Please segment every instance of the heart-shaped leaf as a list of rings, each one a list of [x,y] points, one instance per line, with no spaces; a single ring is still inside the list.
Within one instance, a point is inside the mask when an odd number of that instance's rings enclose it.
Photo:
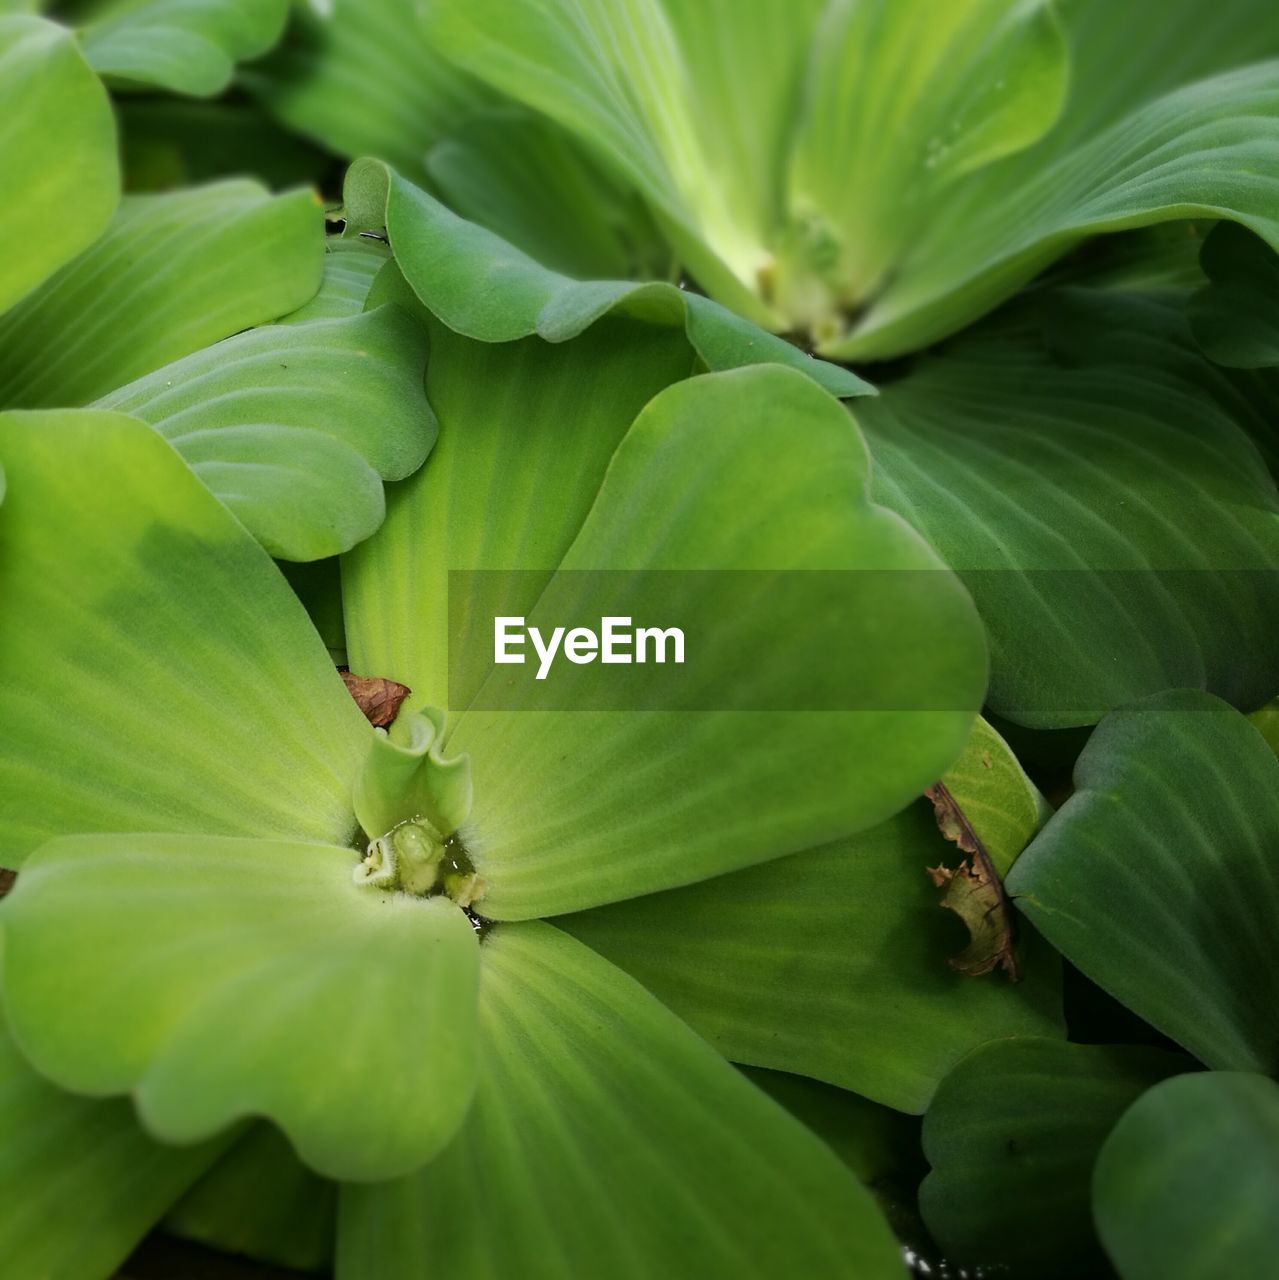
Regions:
[[[344,318],[250,330],[196,352],[101,398],[96,405],[128,412],[155,426],[186,459],[196,473],[274,556],[293,560],[318,559],[347,550],[378,528],[384,515],[382,480],[400,480],[421,466],[439,430],[424,394],[425,334],[415,320],[393,305]]]
[[[1012,1038],[993,1041],[969,1054],[943,1080],[924,1119],[923,1142],[932,1170],[920,1188],[920,1206],[929,1229],[949,1258],[966,1265],[1000,1267],[1013,1276],[1063,1280],[1100,1271],[1104,1264],[1091,1222],[1091,1172],[1103,1141],[1128,1106],[1156,1081],[1194,1068],[1191,1060],[1153,1048],[1070,1044],[1059,1040]]]
[[[115,129],[107,93],[82,56],[70,31],[33,16],[0,14],[0,114],[6,122],[0,141],[0,170],[5,176],[5,198],[0,208],[0,233],[6,244],[22,247],[8,256],[0,286],[0,312],[10,307],[95,240],[107,225],[119,197],[119,181]]]
[[[809,380],[785,368],[760,366],[678,382],[652,400],[620,443],[583,527],[527,620],[530,627],[624,612],[637,619],[676,619],[701,652],[677,683],[673,701],[648,702],[663,669],[652,664],[578,666],[568,701],[547,706],[539,680],[514,681],[497,665],[451,733],[450,750],[470,755],[476,804],[459,834],[488,889],[480,911],[498,920],[552,915],[692,882],[850,834],[890,817],[946,769],[966,741],[985,683],[985,641],[963,590],[907,525],[869,500],[866,452],[846,411]]]
[[[963,931],[939,906],[924,870],[946,854],[927,804],[922,801],[887,822],[848,840],[689,886],[562,918],[556,923],[634,976],[700,1034],[732,1060],[814,1076],[904,1111],[923,1112],[943,1076],[963,1055],[988,1040],[1017,1035],[1051,1036],[1061,1031],[1059,966],[1053,953],[1033,939],[1022,940],[1022,982],[966,978],[949,967],[946,958],[958,949]]]
[[[874,390],[849,370],[815,359],[704,297],[664,282],[577,281],[544,267],[490,231],[462,219],[384,164],[362,159],[349,170],[344,191],[348,230],[385,229],[404,276],[426,308],[457,333],[486,342],[507,342],[536,333],[550,342],[566,342],[614,311],[667,325],[682,325],[694,349],[712,371],[768,362],[779,363],[803,372],[837,396],[866,395]]]
[[[1269,639],[1279,623],[1279,494],[1250,437],[1251,411],[1219,394],[1222,375],[1192,350],[1183,329],[1169,329],[1164,307],[1139,308],[1083,292],[1090,304],[1074,311],[1078,292],[1065,289],[1014,307],[857,407],[875,462],[872,492],[922,531],[970,588],[991,637],[992,675],[989,706],[1011,720],[1043,729],[1093,723],[1111,708],[1169,687],[1202,686],[1241,706],[1252,707],[1273,694],[1279,675]],[[1074,347],[1071,360],[1055,358],[1040,330],[1054,316],[1053,344]],[[1114,343],[1108,323],[1124,324],[1124,360],[1103,349]]]
[[[1075,766],[1075,792],[1018,860],[1006,883],[1018,906],[1074,966],[1212,1068],[1276,1070],[1279,1066],[1273,1011],[1279,996],[1279,977],[1270,959],[1279,903],[1279,761],[1247,718],[1208,694],[1177,690],[1114,712],[1101,723]]]
[[[0,1256],[13,1276],[61,1280],[110,1275],[163,1212],[225,1149],[227,1139],[177,1148],[158,1145],[143,1133],[128,1102],[85,1099],[60,1091],[36,1073],[19,1052],[8,1030],[0,1027],[0,1184]]]
[[[265,553],[199,482],[172,448],[149,426],[120,414],[87,410],[6,414],[0,420],[0,452],[10,483],[0,514],[0,758],[0,865],[16,866],[48,836],[85,831],[185,831],[345,841],[355,832],[349,796],[373,733],[344,688],[305,613]]]
[[[297,308],[317,291],[322,268],[323,219],[320,205],[308,190],[273,197],[254,181],[236,179],[174,193],[126,197],[104,235],[30,297],[0,319],[0,402],[15,408],[83,404],[206,345]]]
[[[81,35],[85,54],[92,66],[115,84],[128,88],[156,88],[197,96],[212,96],[229,86],[237,61],[254,58],[268,51],[282,34],[289,10],[288,0],[109,0],[94,7]]]
[[[1099,1234],[1122,1280],[1214,1280],[1227,1275],[1264,1275],[1273,1268],[1279,1242],[1279,1088],[1273,1079],[1242,1073],[1216,1072],[1177,1077],[1153,1087],[1127,1111],[1102,1149],[1094,1180],[1094,1212]]]
[[[337,1274],[344,1280],[406,1280],[429,1272],[444,1280],[488,1274],[525,1277],[689,1275],[779,1280],[800,1274],[905,1279],[898,1247],[866,1192],[823,1144],[740,1076],[631,979],[548,925],[534,922],[494,929],[482,945],[480,1084],[471,1116],[443,1155],[412,1178],[380,1186],[342,1189]]]
[[[64,837],[51,841],[30,858],[0,910],[5,946],[4,1003],[20,1047],[43,1073],[70,1090],[100,1095],[132,1092],[145,1127],[159,1139],[180,1144],[210,1138],[244,1116],[264,1115],[279,1125],[307,1164],[329,1177],[371,1181],[406,1174],[434,1156],[459,1126],[474,1092],[477,941],[469,919],[448,899],[391,894],[354,883],[358,857],[351,848],[281,841],[153,834]]]

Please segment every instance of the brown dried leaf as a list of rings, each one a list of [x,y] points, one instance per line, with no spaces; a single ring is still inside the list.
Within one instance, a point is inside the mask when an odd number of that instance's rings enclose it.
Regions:
[[[978,836],[949,790],[940,782],[927,790],[941,834],[969,856],[956,868],[937,867],[926,869],[935,886],[944,890],[939,905],[960,915],[970,934],[970,943],[960,954],[949,959],[949,966],[968,976],[981,976],[1001,966],[1014,982],[1019,979],[1015,950],[1015,929],[1012,909],[1002,884]]]
[[[10,891],[16,879],[16,872],[10,870],[0,869],[0,898],[2,898]]]
[[[340,673],[346,688],[373,727],[385,728],[393,722],[401,705],[411,692],[409,687],[388,678],[358,676],[343,668]]]

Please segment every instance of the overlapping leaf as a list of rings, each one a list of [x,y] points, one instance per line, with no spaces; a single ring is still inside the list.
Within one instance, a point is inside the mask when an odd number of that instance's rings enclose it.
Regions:
[[[1023,982],[967,978],[947,966],[947,957],[960,948],[962,930],[938,905],[924,870],[946,854],[930,812],[923,802],[858,837],[695,885],[563,918],[560,925],[634,976],[732,1060],[818,1077],[899,1109],[923,1112],[943,1075],[966,1053],[988,1040],[1017,1035],[1054,1035],[1060,1031],[1058,964],[1043,945],[1023,946]]]
[[[0,321],[0,402],[11,408],[80,405],[213,342],[293,310],[315,294],[322,273],[323,218],[313,194],[300,190],[273,198],[259,184],[246,180],[230,180],[175,193],[126,197],[105,235]]]
[[[1258,415],[1168,324],[1166,308],[1125,301],[1121,336],[1096,323],[1116,311],[1113,303],[1074,309],[1080,291],[1063,290],[1017,305],[857,407],[875,461],[873,493],[922,531],[972,590],[992,642],[991,708],[1014,721],[1042,728],[1089,724],[1110,708],[1165,688],[1197,685],[1250,709],[1272,694],[1279,678],[1268,639],[1279,623],[1279,494],[1249,435]],[[1051,347],[1040,331],[1049,322]]]
[[[1245,717],[1204,692],[1181,691],[1157,696],[1110,714],[1091,738],[1075,769],[1075,792],[1018,861],[1006,883],[1018,906],[1071,963],[1147,1021],[1213,1068],[1273,1071],[1279,1066],[1272,1014],[1279,987],[1271,959],[1273,932],[1279,917],[1279,874],[1273,854],[1279,840],[1279,760]]]
[[[1153,1083],[1192,1068],[1190,1060],[1152,1048],[1083,1045],[1033,1038],[995,1040],[969,1054],[944,1078],[924,1121],[923,1142],[932,1170],[919,1191],[925,1222],[948,1256],[959,1263],[1006,1269],[1011,1275],[1047,1280],[1090,1274],[1104,1265],[1091,1221],[1091,1175],[1101,1145],[1126,1108]]]
[[[433,1157],[461,1123],[474,1089],[478,943],[462,910],[443,897],[420,899],[355,885],[352,849],[296,842],[154,834],[60,837],[30,857],[0,910],[5,942],[4,1001],[17,1041],[39,1069],[67,1089],[101,1095],[132,1092],[147,1130],[166,1142],[182,1144],[211,1137],[246,1115],[264,1115],[277,1123],[309,1166],[330,1177],[366,1180],[401,1176]]]
[[[186,831],[346,842],[354,831],[349,795],[372,732],[342,686],[319,637],[270,560],[153,429],[134,419],[100,411],[9,413],[0,420],[0,452],[9,485],[0,513],[0,658],[0,803],[4,811],[0,864],[14,867],[49,836],[85,831]]]
[[[109,1275],[174,1200],[217,1159],[226,1144],[224,1139],[195,1146],[162,1147],[144,1135],[128,1102],[90,1100],[66,1094],[37,1075],[22,1057],[7,1030],[0,1029],[0,1182],[0,1255],[12,1275],[50,1280],[81,1280],[85,1277]]]
[[[1279,366],[1279,257],[1265,241],[1232,223],[1219,224],[1204,244],[1201,262],[1210,282],[1191,299],[1191,319],[1196,339],[1207,354],[1217,363],[1234,368],[1261,368]]]
[[[1279,1087],[1272,1079],[1244,1073],[1218,1072],[1178,1077],[1152,1088],[1127,1111],[1103,1148],[1094,1179],[1094,1212],[1101,1239],[1123,1280],[1215,1280],[1224,1275],[1264,1274],[1272,1268],[1279,1242]]]
[[[416,321],[395,306],[385,306],[345,318],[263,327],[231,337],[166,366],[100,399],[97,406],[129,412],[156,427],[186,459],[196,473],[273,555],[294,560],[316,559],[344,552],[376,530],[384,515],[382,480],[400,480],[422,465],[438,429],[424,394],[425,334]],[[330,255],[341,264],[363,261],[356,253]]]
[[[91,243],[105,229],[120,195],[114,121],[106,91],[85,61],[69,31],[34,16],[0,15],[0,171],[5,175],[6,195],[0,210],[0,234],[10,247],[0,284],[0,311],[8,308]]]
[[[121,87],[158,88],[195,96],[211,96],[228,87],[238,61],[254,58],[268,51],[281,36],[289,10],[288,0],[106,0],[93,8],[81,34],[84,53],[95,70]]]
[[[738,1075],[642,988],[568,937],[541,922],[496,928],[482,946],[480,1083],[471,1116],[444,1155],[410,1179],[381,1186],[342,1189],[337,1275],[348,1280],[374,1275],[393,1280],[433,1273],[445,1280],[481,1275],[642,1277],[672,1274],[786,1280],[798,1273],[856,1275],[864,1280],[905,1276],[897,1246],[868,1194],[816,1138]]]
[[[495,667],[452,732],[451,750],[471,755],[476,801],[460,834],[489,889],[480,911],[499,920],[556,914],[692,882],[826,842],[889,818],[942,772],[963,747],[985,684],[985,644],[967,596],[909,527],[868,498],[867,454],[842,407],[808,380],[787,369],[761,366],[679,382],[649,402],[616,451],[590,513],[529,617],[529,625],[603,616],[618,609],[607,574],[623,571],[625,612],[638,619],[676,618],[703,651],[682,673],[673,700],[662,698],[658,666],[578,666],[571,708],[546,703],[533,677],[514,685]],[[757,574],[749,608],[740,594],[743,569]]]
[[[797,369],[837,396],[867,395],[873,388],[849,370],[814,359],[702,296],[663,282],[577,281],[545,267],[483,227],[465,221],[383,164],[366,160],[351,166],[345,189],[348,230],[385,229],[405,278],[427,309],[457,333],[486,342],[505,342],[535,334],[555,344],[575,337],[613,311],[662,324],[683,326],[694,349],[712,371],[772,361]]]

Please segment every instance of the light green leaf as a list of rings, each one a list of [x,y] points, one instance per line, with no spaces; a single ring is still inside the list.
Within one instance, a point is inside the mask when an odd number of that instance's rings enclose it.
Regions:
[[[0,418],[0,450],[10,485],[0,513],[0,746],[0,865],[15,866],[51,835],[84,831],[172,830],[346,841],[355,830],[349,794],[373,733],[344,689],[305,613],[269,559],[152,428],[122,415],[95,411],[10,413]]]
[[[128,412],[155,426],[185,458],[199,476],[273,556],[294,560],[317,559],[343,552],[375,531],[384,516],[382,480],[400,480],[421,466],[439,430],[424,394],[425,334],[416,321],[397,307],[387,306],[346,318],[258,328],[232,337],[168,365],[100,399],[96,406]]]
[[[1059,1040],[1016,1038],[993,1041],[966,1056],[942,1082],[924,1120],[923,1143],[932,1170],[919,1190],[924,1221],[948,1258],[959,1264],[1006,1269],[1000,1273],[1037,1280],[1064,1280],[1101,1273],[1105,1263],[1093,1231],[1091,1212],[1091,1174],[1101,1144],[1127,1107],[1153,1083],[1193,1068],[1191,1060],[1153,1048],[1070,1044]]]
[[[81,34],[84,51],[91,65],[101,74],[124,88],[157,88],[207,98],[228,87],[237,62],[267,53],[281,36],[290,8],[286,0],[110,0],[94,8]]]
[[[451,680],[458,680],[464,655],[491,653],[491,632],[484,631],[479,598],[461,635],[449,637],[449,570],[543,570],[495,577],[504,611],[517,615],[528,610],[575,537],[596,495],[615,448],[644,404],[666,385],[690,373],[691,354],[679,331],[616,318],[605,320],[573,341],[552,346],[536,338],[501,344],[475,343],[433,323],[426,395],[442,422],[441,438],[426,466],[412,480],[389,493],[387,518],[378,535],[343,558],[343,591],[351,669],[399,680],[414,691],[406,709],[449,705]],[[458,689],[463,706],[475,683]]]
[[[873,495],[920,529],[971,589],[990,636],[993,669],[988,705],[1002,717],[1040,729],[1092,724],[1110,708],[1169,687],[1204,687],[1243,707],[1255,706],[1275,691],[1279,669],[1270,640],[1279,624],[1274,568],[1279,562],[1279,492],[1248,435],[1251,412],[1223,393],[1221,375],[1164,325],[1158,305],[1149,320],[1129,297],[1054,290],[1015,306],[857,407],[874,458]],[[1040,331],[1050,319],[1054,344],[1079,347],[1070,363],[1054,358]],[[1076,314],[1073,303],[1081,296],[1093,303]]]
[[[204,346],[297,308],[317,291],[322,269],[323,217],[313,194],[302,190],[275,197],[250,180],[231,180],[179,192],[126,197],[106,233],[36,293],[0,319],[0,402],[15,408],[82,404]]]
[[[420,0],[332,0],[323,4],[297,4],[286,39],[270,57],[240,71],[240,82],[287,126],[348,159],[367,154],[388,161],[412,175],[423,176],[427,153],[435,142],[451,133],[468,115],[491,105],[492,95],[442,56],[423,30]]]
[[[308,1166],[329,1177],[371,1181],[407,1174],[435,1155],[461,1124],[474,1090],[478,946],[470,921],[450,900],[385,893],[354,882],[358,856],[351,848],[283,841],[153,834],[62,837],[31,856],[0,910],[5,945],[4,996],[15,1038],[39,1070],[65,1088],[100,1095],[131,1092],[147,1130],[163,1141],[182,1144],[211,1137],[244,1116],[263,1115],[279,1125]]]
[[[451,210],[501,236],[550,269],[585,278],[632,278],[661,274],[664,253],[657,230],[634,194],[619,186],[574,144],[572,137],[546,119],[507,109],[474,116],[430,150],[427,165],[431,183]]]
[[[1122,1280],[1215,1280],[1228,1275],[1264,1275],[1273,1268],[1279,1245],[1279,1087],[1271,1078],[1239,1073],[1207,1073],[1177,1077],[1154,1087],[1130,1108],[1103,1147],[1094,1179],[1094,1212],[1099,1234]]]
[[[479,911],[495,919],[521,919],[576,910],[703,879],[850,834],[890,817],[944,771],[962,749],[986,684],[985,640],[963,589],[906,524],[869,500],[866,452],[846,410],[807,379],[784,368],[761,366],[679,382],[650,401],[617,449],[587,520],[528,618],[529,627],[620,614],[679,623],[702,651],[681,676],[675,701],[645,703],[659,666],[576,666],[570,709],[546,707],[542,683],[494,668],[451,734],[450,749],[470,756],[476,805],[458,834],[488,889]],[[743,607],[740,571],[709,576],[700,570],[756,571],[752,606],[765,597],[770,608]]]
[[[616,312],[664,325],[684,325],[693,348],[713,371],[772,361],[796,368],[837,396],[866,395],[874,389],[850,371],[809,357],[789,343],[756,327],[706,298],[664,282],[577,281],[546,268],[492,232],[460,218],[383,164],[365,159],[353,165],[347,175],[345,195],[348,232],[385,228],[404,276],[426,308],[452,330],[484,342],[506,342],[535,334],[555,343],[573,339],[604,316]]]
[[[1279,258],[1271,246],[1241,227],[1230,223],[1219,224],[1205,242],[1200,260],[1210,282],[1190,300],[1190,318],[1196,340],[1211,359],[1231,368],[1257,368],[1279,366]]]
[[[1075,769],[1075,792],[1020,858],[1006,883],[1018,906],[1073,965],[1143,1018],[1213,1068],[1275,1070],[1279,1063],[1273,1016],[1279,985],[1271,959],[1275,922],[1279,920],[1279,871],[1272,851],[1279,846],[1279,762],[1257,730],[1239,713],[1201,691],[1180,691],[1157,696],[1111,714],[1092,736]]]
[[[260,1123],[202,1178],[163,1220],[164,1231],[226,1252],[243,1254],[306,1272],[331,1268],[334,1241],[337,1187],[303,1167],[280,1131]]]
[[[342,1189],[337,1274],[344,1280],[406,1280],[429,1272],[443,1280],[488,1275],[550,1280],[568,1276],[694,1275],[712,1280],[785,1280],[800,1275],[905,1278],[897,1246],[867,1193],[822,1143],[736,1073],[638,985],[547,924],[531,923],[495,928],[482,945],[480,1084],[470,1118],[444,1155],[411,1178],[383,1186]]]
[[[219,1157],[226,1140],[178,1148],[158,1146],[144,1134],[127,1102],[83,1099],[60,1091],[35,1073],[18,1051],[8,1031],[0,1027],[0,1184],[0,1254],[9,1273],[25,1280],[82,1280],[109,1275],[175,1199]]]
[[[109,222],[120,194],[115,128],[107,93],[85,61],[69,31],[36,17],[0,15],[0,117],[6,122],[0,133],[0,169],[5,179],[5,197],[0,209],[0,235],[11,247],[0,284],[0,311],[5,311],[96,239]]]
[[[988,1040],[1015,1035],[1054,1035],[1060,1032],[1059,966],[1051,952],[1031,938],[1023,939],[1023,982],[967,979],[947,966],[947,957],[957,950],[963,931],[938,905],[925,871],[946,849],[923,802],[857,837],[694,885],[563,918],[556,923],[629,972],[715,1047],[735,1061],[813,1076],[901,1110],[923,1112],[943,1075],[967,1052]]]
[[[1015,860],[1050,816],[1051,808],[1025,772],[1006,742],[984,718],[979,717],[961,754],[940,780],[962,811],[980,841],[997,874],[1005,877]]]

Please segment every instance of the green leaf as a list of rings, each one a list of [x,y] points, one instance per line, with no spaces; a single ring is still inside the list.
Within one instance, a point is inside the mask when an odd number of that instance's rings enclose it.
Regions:
[[[335,1228],[337,1187],[303,1167],[280,1131],[260,1123],[211,1169],[169,1213],[162,1224],[165,1232],[230,1253],[242,1254],[304,1271],[319,1271],[331,1268]]]
[[[296,5],[289,33],[277,50],[268,58],[242,70],[238,80],[287,127],[348,158],[369,154],[390,162],[412,175],[423,176],[428,150],[473,112],[489,107],[493,95],[442,57],[424,31],[418,0],[333,0],[325,4]]]
[[[318,559],[345,551],[374,532],[384,517],[382,481],[402,479],[422,465],[439,429],[424,395],[425,334],[415,320],[397,307],[385,306],[345,318],[260,328],[233,336],[166,366],[100,399],[96,406],[128,412],[154,425],[186,459],[196,473],[273,556],[294,560]]]
[[[221,1154],[226,1141],[176,1148],[158,1146],[144,1134],[127,1102],[83,1099],[60,1091],[34,1072],[19,1052],[8,1030],[0,1028],[0,1173],[0,1253],[10,1274],[42,1280],[77,1280],[110,1275],[163,1212]]]
[[[342,1189],[337,1274],[345,1280],[502,1275],[525,1277],[691,1275],[751,1279],[850,1274],[865,1280],[905,1276],[897,1246],[864,1189],[817,1139],[744,1080],[638,985],[567,937],[542,922],[493,929],[482,946],[480,1082],[473,1111],[452,1146],[414,1177],[384,1186]]]
[[[152,428],[122,415],[97,411],[60,411],[0,416],[0,452],[10,483],[0,518],[0,720],[6,727],[0,742],[0,865],[15,866],[51,835],[88,831],[169,830],[346,841],[355,830],[349,794],[373,733],[344,689],[305,613],[269,559]]]
[[[364,312],[374,280],[390,259],[389,250],[379,243],[365,238],[349,239],[326,238],[323,276],[319,290],[303,306],[279,318],[278,324],[298,324],[327,319],[349,318]]]
[[[1126,1113],[1104,1146],[1094,1178],[1094,1212],[1101,1240],[1123,1280],[1214,1280],[1227,1275],[1265,1275],[1273,1266],[1279,1243],[1279,1085],[1261,1076],[1228,1072],[1182,1076],[1153,1087]]]
[[[473,116],[430,150],[427,165],[432,185],[451,210],[497,234],[550,269],[585,278],[630,278],[661,274],[663,251],[657,230],[636,197],[599,168],[574,143],[571,136],[547,120],[506,109]]]
[[[317,291],[322,267],[323,212],[311,192],[298,191],[275,197],[250,180],[231,180],[180,192],[126,197],[106,233],[36,293],[0,319],[0,398],[10,407],[64,406],[84,403],[202,347],[298,307]]]
[[[1279,921],[1279,871],[1271,852],[1279,845],[1279,760],[1247,719],[1207,693],[1178,690],[1112,713],[1098,728],[1075,766],[1075,792],[1017,862],[1006,884],[1018,906],[1071,963],[1140,1016],[1213,1068],[1275,1070],[1279,1064],[1273,1017],[1279,982],[1270,959],[1275,921]]]
[[[1168,687],[1204,687],[1241,706],[1255,706],[1274,692],[1279,674],[1270,639],[1279,623],[1274,567],[1279,561],[1279,493],[1249,437],[1249,411],[1221,394],[1222,375],[1164,327],[1163,308],[1078,290],[1050,291],[1015,306],[857,407],[874,458],[873,493],[922,532],[971,589],[991,639],[992,675],[988,705],[1002,717],[1040,729],[1093,724],[1106,710]],[[1041,331],[1051,321],[1053,344],[1078,347],[1073,360],[1055,358]]]
[[[1190,1060],[1154,1048],[1070,1044],[1059,1040],[1015,1038],[994,1041],[971,1052],[943,1080],[924,1120],[923,1143],[932,1170],[920,1188],[921,1210],[929,1229],[948,1258],[964,1265],[1007,1268],[1008,1274],[1042,1280],[1061,1280],[1101,1273],[1105,1265],[1092,1226],[1090,1189],[1093,1165],[1104,1140],[1127,1107],[1153,1083],[1194,1067]]]
[[[114,83],[126,88],[155,88],[206,98],[220,92],[230,84],[236,63],[266,53],[281,37],[289,10],[288,0],[111,0],[94,8],[81,34],[85,54],[94,69]]]
[[[344,191],[348,232],[385,229],[405,278],[427,309],[455,332],[486,342],[506,342],[536,334],[555,344],[578,336],[602,317],[615,312],[664,325],[683,325],[693,348],[712,371],[769,362],[781,363],[805,373],[832,394],[843,397],[870,394],[874,389],[850,371],[815,359],[705,298],[664,282],[577,281],[544,267],[489,230],[462,219],[384,164],[362,159],[349,169]]]
[[[761,366],[679,382],[650,401],[617,449],[587,519],[528,619],[530,627],[619,613],[638,618],[673,618],[706,649],[681,678],[677,700],[654,706],[643,702],[657,666],[577,667],[571,709],[547,708],[537,680],[514,681],[496,667],[452,731],[450,749],[471,756],[476,806],[458,834],[489,889],[479,910],[493,919],[521,919],[576,910],[691,882],[800,850],[870,826],[901,809],[949,765],[964,744],[985,684],[985,640],[963,589],[907,525],[869,500],[866,452],[844,408],[805,378],[783,368]],[[742,607],[741,573],[721,573],[712,581],[703,570],[752,571],[770,609]],[[607,571],[626,570],[623,608]],[[620,710],[629,694],[647,713]],[[785,619],[784,656],[779,656],[779,619]]]
[[[941,783],[955,800],[999,875],[1005,877],[1013,863],[1051,814],[1050,806],[1028,776],[1006,742],[984,718],[978,717],[962,753],[942,776]]]
[[[0,134],[0,170],[5,176],[5,197],[0,209],[0,237],[16,249],[8,255],[0,285],[0,312],[7,309],[93,242],[107,225],[120,197],[115,128],[107,92],[84,60],[70,31],[36,17],[0,15],[0,115],[6,123]]]
[[[1200,262],[1210,282],[1190,300],[1190,318],[1196,340],[1211,359],[1230,368],[1257,368],[1279,366],[1279,259],[1271,246],[1236,224],[1220,223],[1204,243]]]
[[[405,1175],[433,1157],[455,1132],[471,1101],[475,1080],[475,1010],[479,969],[477,939],[465,913],[444,897],[421,899],[355,884],[358,855],[348,847],[257,839],[150,834],[63,837],[49,842],[29,859],[0,910],[5,945],[4,1002],[18,1043],[40,1071],[67,1089],[101,1095],[131,1092],[146,1128],[161,1141],[180,1144],[210,1138],[244,1116],[263,1115],[278,1125],[310,1167],[329,1177],[371,1181]]]
[[[962,931],[938,906],[924,869],[945,850],[927,806],[922,802],[856,837],[698,884],[563,918],[556,923],[629,972],[715,1047],[735,1061],[813,1076],[904,1111],[922,1112],[945,1073],[966,1053],[988,1040],[1015,1035],[1056,1035],[1061,1027],[1057,957],[1031,937],[1023,940],[1023,982],[972,980],[947,967]]]
[[[443,425],[440,440],[427,464],[412,480],[389,493],[387,518],[377,537],[362,544],[342,559],[349,659],[354,671],[397,679],[414,690],[407,709],[449,705],[451,681],[458,678],[462,654],[491,652],[491,631],[485,632],[477,598],[470,624],[455,640],[449,636],[449,570],[543,570],[545,575],[511,574],[501,579],[503,612],[527,612],[572,542],[597,493],[612,454],[638,412],[653,395],[690,371],[691,353],[678,331],[617,318],[606,320],[573,341],[553,346],[535,338],[500,344],[475,343],[433,323],[426,395]]]

